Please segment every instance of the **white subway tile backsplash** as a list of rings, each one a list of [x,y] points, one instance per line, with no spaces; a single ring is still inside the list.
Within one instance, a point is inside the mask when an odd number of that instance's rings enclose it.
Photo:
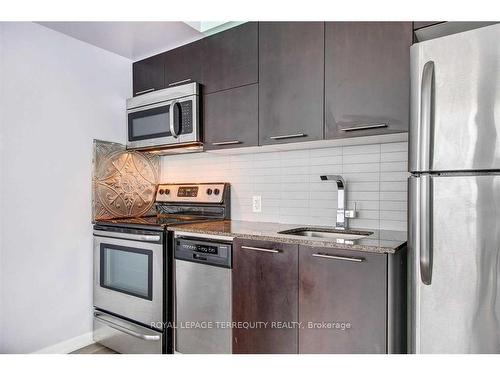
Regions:
[[[349,191],[372,191],[372,192],[376,191],[378,192],[380,190],[381,186],[379,182],[351,182],[349,185]]]
[[[388,153],[382,153],[381,156],[381,162],[399,162],[403,160],[406,160],[407,154],[407,152],[390,152]]]
[[[406,212],[407,210],[407,204],[406,200],[404,201],[384,201],[382,207],[383,210],[394,211],[401,211]]]
[[[378,201],[364,201],[360,200],[354,201],[350,200],[348,196],[347,207],[349,209],[354,209],[354,203],[356,203],[356,209],[357,211],[366,210],[374,210],[378,211],[380,207],[380,202]]]
[[[310,174],[318,176],[324,174],[340,174],[343,172],[342,167],[342,165],[312,165],[314,166],[310,166],[308,171]]]
[[[387,182],[384,181],[380,182],[380,190],[383,191],[394,191],[405,192],[407,191],[407,187],[408,185],[406,181],[391,182]]]
[[[342,147],[332,147],[328,148],[314,149],[310,150],[310,157],[313,158],[327,157],[334,156],[342,155]]]
[[[369,200],[378,201],[379,199],[379,192],[353,192],[349,192],[348,190],[348,196],[349,194],[351,200],[355,201],[360,200],[366,200],[371,201]]]
[[[347,209],[353,209],[356,202],[357,216],[349,221],[352,227],[375,229],[387,229],[406,230],[407,171],[407,142],[331,147],[327,148],[231,155],[214,153],[204,153],[166,156],[162,158],[162,181],[167,182],[199,182],[226,181],[231,183],[232,211],[232,219],[255,221],[267,221],[308,225],[334,225],[336,220],[337,196],[335,181],[323,182],[319,176],[323,174],[341,174],[346,181],[347,199]],[[262,199],[262,213],[252,213],[252,195],[260,195]]]
[[[406,231],[407,229],[407,223],[405,222],[397,221],[385,220],[381,220],[380,223],[380,229],[385,230],[389,230]]]
[[[342,156],[324,156],[322,157],[311,157],[309,161],[310,166],[311,165],[338,165],[342,164]]]
[[[346,164],[361,164],[374,163],[378,163],[380,160],[380,154],[361,154],[357,155],[344,155],[343,158],[343,163]]]
[[[379,220],[361,219],[349,219],[349,224],[351,227],[364,228],[379,229]]]
[[[408,172],[381,172],[380,176],[380,180],[383,181],[407,181],[409,174]]]
[[[351,182],[358,181],[380,181],[380,174],[377,172],[356,173],[354,173],[344,172],[342,175],[348,181],[353,181]]]
[[[380,201],[404,201],[404,203],[407,199],[407,193],[405,192],[396,192],[390,191],[392,192],[381,191],[380,194]]]
[[[380,213],[380,219],[383,220],[389,220],[406,222],[407,220],[407,215],[406,211],[389,211],[381,210]]]
[[[408,150],[408,143],[406,142],[394,142],[396,143],[391,143],[381,144],[381,152],[397,152],[402,151],[407,152]]]
[[[349,146],[344,146],[342,149],[343,155],[353,155],[366,154],[379,153],[381,149],[381,145],[379,144],[373,144],[369,145],[365,145]]]
[[[382,162],[380,166],[380,170],[384,172],[401,171],[407,171],[408,169],[408,164],[406,161],[402,162],[398,161],[399,162]]]
[[[373,161],[361,164],[344,164],[343,167],[343,172],[346,173],[370,172],[376,172],[380,171],[380,164],[377,159],[377,161],[375,164]]]
[[[332,194],[332,199],[324,199],[318,200],[312,199],[308,201],[308,206],[311,208],[321,208],[336,209],[337,207],[337,203],[338,203],[336,199],[335,200]]]

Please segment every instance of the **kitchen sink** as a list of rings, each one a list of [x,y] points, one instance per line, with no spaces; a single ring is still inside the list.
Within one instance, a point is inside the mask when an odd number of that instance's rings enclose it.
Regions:
[[[278,233],[282,234],[306,237],[333,239],[356,240],[360,239],[365,238],[373,234],[373,232],[352,231],[346,230],[341,230],[321,228],[293,228],[295,229],[285,230]]]

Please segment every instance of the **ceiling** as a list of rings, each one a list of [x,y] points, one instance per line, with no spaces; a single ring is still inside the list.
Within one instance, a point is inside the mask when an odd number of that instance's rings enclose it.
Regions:
[[[200,39],[207,35],[184,22],[164,21],[166,22],[37,22],[42,25],[80,40],[120,55],[135,61],[176,47]]]

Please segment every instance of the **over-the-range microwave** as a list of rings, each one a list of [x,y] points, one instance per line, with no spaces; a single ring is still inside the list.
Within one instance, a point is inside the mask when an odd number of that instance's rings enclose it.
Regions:
[[[128,121],[127,132],[127,148],[131,149],[154,150],[163,150],[171,148],[189,148],[196,149],[201,147],[202,143],[199,120],[199,84],[194,82],[148,93],[128,99],[127,104],[127,117]]]

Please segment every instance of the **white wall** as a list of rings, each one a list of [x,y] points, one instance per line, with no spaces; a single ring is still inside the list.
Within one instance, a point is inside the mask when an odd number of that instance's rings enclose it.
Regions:
[[[349,220],[351,227],[396,230],[406,231],[407,170],[408,148],[407,142],[334,147],[318,149],[272,152],[237,155],[225,155],[209,153],[168,156],[162,157],[162,182],[225,181],[232,183],[232,219],[318,225],[334,225],[337,203],[336,183],[332,182],[322,182],[319,176],[323,174],[340,174],[345,178],[347,187],[347,205],[351,210],[357,202],[358,218]],[[260,195],[262,199],[262,213],[252,213],[252,195]]]
[[[1,228],[1,330],[0,352],[33,352],[78,337],[90,337],[92,294],[91,182],[92,138],[123,142],[125,139],[125,100],[131,93],[131,61],[33,23],[4,23],[3,27],[2,74],[0,105],[3,109],[3,147],[1,151],[1,214],[3,221]]]

